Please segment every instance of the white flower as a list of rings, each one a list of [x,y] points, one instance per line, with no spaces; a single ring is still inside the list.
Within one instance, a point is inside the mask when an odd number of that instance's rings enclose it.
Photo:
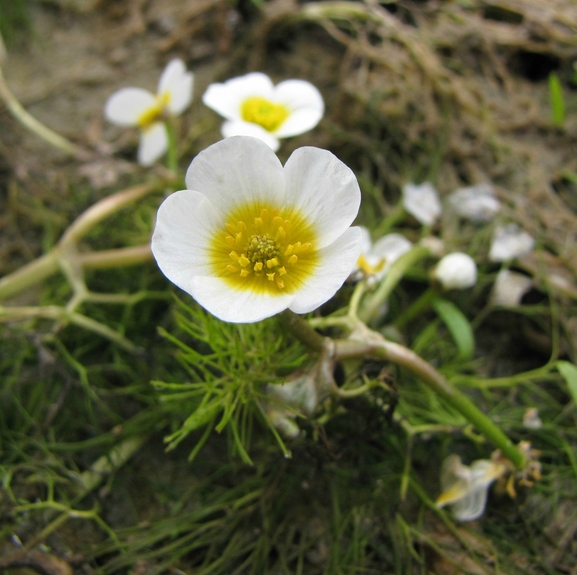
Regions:
[[[440,282],[444,289],[465,289],[474,286],[477,280],[477,268],[473,259],[465,253],[457,252],[446,255],[440,260],[433,273],[433,277]]]
[[[500,209],[501,204],[495,196],[492,184],[479,184],[472,186],[458,189],[448,196],[448,202],[455,212],[460,216],[468,219],[476,223],[485,223],[491,221]]]
[[[361,254],[358,259],[353,275],[354,279],[359,279],[364,275],[368,277],[370,283],[374,283],[384,277],[392,264],[400,257],[412,248],[412,243],[406,238],[400,234],[394,233],[380,237],[373,245],[369,230],[363,226],[359,226],[362,234],[362,243]]]
[[[437,507],[442,507],[449,504],[455,516],[459,521],[471,521],[481,516],[485,508],[488,490],[491,483],[504,474],[507,470],[506,466],[499,461],[487,460],[476,460],[469,466],[463,465],[459,456],[450,454],[443,463],[441,470],[441,485],[443,492],[436,501]]]
[[[184,62],[179,59],[173,59],[167,65],[160,78],[156,95],[142,88],[124,88],[111,95],[105,105],[104,115],[109,121],[120,126],[136,126],[140,128],[141,132],[138,154],[138,162],[142,165],[147,166],[151,165],[168,150],[168,137],[164,121],[167,116],[179,115],[189,106],[192,97],[193,81],[193,73],[187,72]]]
[[[496,262],[507,261],[527,255],[531,252],[535,244],[535,240],[527,233],[520,228],[517,224],[512,223],[504,226],[500,226],[495,229],[489,254],[489,260]]]
[[[297,313],[310,312],[332,297],[341,286],[355,265],[361,249],[361,231],[349,227],[356,216],[360,202],[360,189],[352,171],[328,151],[311,147],[297,148],[283,167],[273,151],[257,138],[239,136],[225,139],[204,150],[192,162],[186,175],[187,189],[170,195],[160,206],[152,242],[152,251],[162,272],[174,283],[192,296],[211,313],[225,321],[241,323],[255,322],[288,308]]]
[[[519,305],[523,296],[531,289],[532,281],[529,277],[503,268],[498,274],[494,284],[491,296],[491,301],[493,305],[498,305],[506,307],[513,307]]]
[[[419,185],[411,183],[406,183],[402,190],[403,198],[403,205],[406,211],[417,219],[422,225],[431,226],[438,218],[442,212],[441,204],[438,193],[431,183],[427,182]]]
[[[224,137],[239,135],[251,136],[264,140],[275,152],[279,146],[279,139],[301,134],[315,127],[323,116],[324,104],[321,94],[313,85],[306,81],[294,79],[286,80],[275,86],[266,74],[256,72],[230,79],[223,83],[210,84],[202,99],[205,104],[226,119],[221,129]]]

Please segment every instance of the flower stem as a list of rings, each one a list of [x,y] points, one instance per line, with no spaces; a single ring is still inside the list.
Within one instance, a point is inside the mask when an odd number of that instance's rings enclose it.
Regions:
[[[68,155],[81,158],[89,156],[87,152],[60,135],[48,128],[27,112],[9,89],[4,78],[1,66],[0,69],[0,97],[4,102],[10,112],[21,124],[46,142],[59,149]]]
[[[177,145],[176,132],[173,118],[169,118],[165,123],[165,127],[168,138],[167,165],[168,169],[173,173],[177,179],[179,175]]]
[[[415,301],[414,301],[410,307],[395,320],[394,324],[396,328],[400,329],[405,326],[418,316],[424,311],[430,308],[433,301],[440,293],[434,288],[429,288]]]
[[[445,377],[426,361],[408,348],[385,339],[378,333],[371,330],[360,322],[348,340],[335,340],[335,357],[339,359],[370,357],[389,361],[409,370],[417,376],[437,394],[458,411],[470,422],[477,427],[484,436],[498,447],[507,458],[518,468],[523,468],[526,461],[525,456],[490,418],[478,409],[474,403],[452,386]],[[285,311],[282,315],[282,319],[295,336],[308,346],[317,351],[322,351],[324,338],[309,326],[305,320],[290,311]]]
[[[394,262],[387,274],[377,288],[375,292],[366,298],[360,308],[358,315],[361,321],[368,323],[374,318],[378,316],[381,307],[387,300],[394,289],[405,274],[407,270],[414,266],[418,261],[430,255],[429,249],[423,246],[417,245]]]

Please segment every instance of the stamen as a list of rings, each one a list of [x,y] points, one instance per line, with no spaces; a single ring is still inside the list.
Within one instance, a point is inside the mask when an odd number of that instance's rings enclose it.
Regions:
[[[277,270],[280,276],[282,276],[286,274],[287,272],[284,266]]]
[[[225,226],[228,231],[232,234],[234,235],[236,232],[236,227],[229,223],[226,223]]]
[[[244,221],[239,221],[238,224],[238,228],[239,228],[241,232],[246,232],[248,228],[247,227]]]
[[[273,225],[277,227],[281,226],[283,223],[283,219],[279,216],[277,216],[273,218]]]
[[[261,229],[264,223],[263,220],[264,219],[260,217],[256,217],[254,220],[254,222],[255,226],[259,229]]]
[[[279,226],[277,230],[276,238],[275,238],[277,241],[286,237],[286,233],[285,229],[281,226]]]
[[[240,270],[240,276],[243,277],[247,277],[251,272],[245,268],[244,268]]]
[[[246,254],[243,254],[239,257],[238,262],[243,268],[249,265],[250,264],[250,260],[244,255]]]
[[[288,258],[288,263],[290,263],[292,265],[296,264],[298,260],[298,259],[297,255],[294,254],[289,257],[291,258]]]
[[[263,263],[261,262],[257,262],[256,264],[255,262],[254,268],[253,268],[255,272],[259,272],[262,271],[263,267]]]
[[[279,288],[282,289],[285,287],[284,281],[279,279],[277,279],[276,283]]]
[[[233,261],[237,262],[239,258],[239,256],[236,251],[231,251],[233,252],[230,252],[229,256]]]
[[[277,258],[276,257],[268,260],[267,260],[266,264],[269,269],[279,265],[279,262]]]
[[[237,273],[239,272],[239,268],[231,264],[230,264],[226,266],[226,268],[227,270],[233,273]]]
[[[263,221],[268,219],[268,209],[264,208],[261,211],[261,218]]]
[[[232,247],[233,246],[235,245],[235,238],[232,236],[226,236],[225,241],[226,239],[227,244]]]
[[[284,256],[288,256],[292,253],[294,248],[293,244],[288,244],[288,245],[285,250],[284,255]]]
[[[243,233],[239,232],[235,234],[235,242],[238,244],[240,244],[242,240],[242,234]]]
[[[266,274],[267,278],[269,281],[273,281],[274,279],[275,273],[269,273],[271,274]]]

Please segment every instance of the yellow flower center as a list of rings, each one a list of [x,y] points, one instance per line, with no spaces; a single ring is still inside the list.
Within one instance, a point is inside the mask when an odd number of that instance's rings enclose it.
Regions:
[[[225,226],[215,234],[210,245],[211,262],[215,275],[222,278],[232,287],[272,295],[296,292],[313,272],[318,262],[318,257],[315,249],[316,237],[305,217],[293,208],[277,208],[256,203],[236,208],[227,218]]]
[[[164,112],[171,98],[170,92],[165,91],[163,93],[156,95],[153,104],[148,108],[138,117],[137,124],[142,130],[146,130],[148,128],[154,123],[163,119]]]
[[[381,271],[386,263],[386,259],[382,258],[379,261],[376,265],[371,265],[367,260],[363,254],[358,257],[357,266],[367,275],[372,275],[377,273]]]
[[[247,122],[258,124],[266,130],[270,132],[276,131],[285,121],[289,117],[290,113],[289,109],[284,104],[277,104],[261,97],[255,96],[246,99],[241,105],[241,118]]]

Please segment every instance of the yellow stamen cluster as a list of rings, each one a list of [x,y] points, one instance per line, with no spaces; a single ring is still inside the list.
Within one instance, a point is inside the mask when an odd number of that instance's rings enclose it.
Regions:
[[[139,116],[137,121],[138,125],[142,130],[146,130],[148,128],[154,123],[162,120],[167,106],[170,101],[171,97],[169,92],[166,91],[156,96],[155,97],[154,103]]]
[[[241,116],[244,121],[257,124],[269,132],[273,132],[279,128],[290,115],[290,111],[285,105],[275,103],[261,97],[254,96],[246,99],[241,105]]]
[[[358,257],[357,266],[367,275],[372,275],[379,272],[383,269],[386,262],[386,258],[381,258],[376,265],[371,265],[367,260],[363,254]]]
[[[225,224],[226,232],[214,238],[212,253],[216,273],[234,286],[270,293],[290,293],[297,289],[313,270],[318,259],[313,248],[315,237],[304,218],[293,210],[282,210],[258,206],[254,206],[235,211]]]

